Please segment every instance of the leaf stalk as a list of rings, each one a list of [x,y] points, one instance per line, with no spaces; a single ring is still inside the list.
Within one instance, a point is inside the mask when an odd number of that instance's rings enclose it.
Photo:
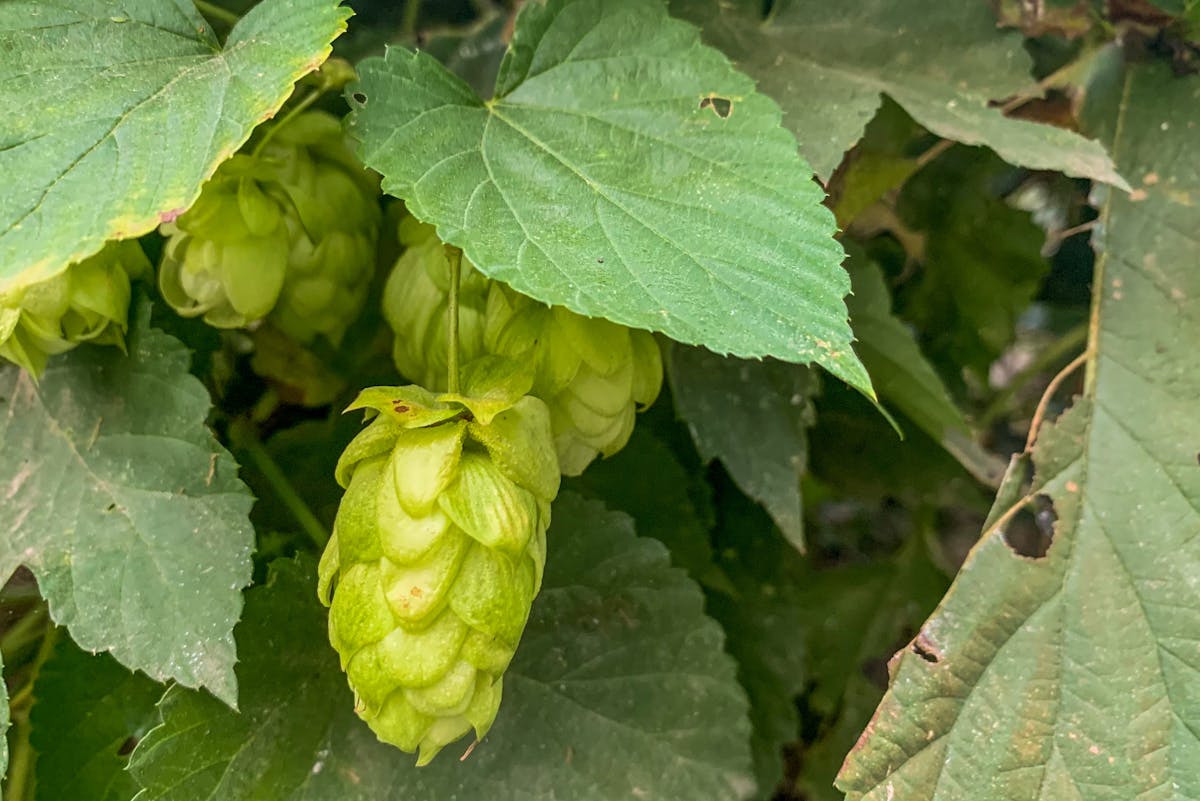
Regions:
[[[448,301],[448,315],[447,388],[450,393],[458,393],[460,389],[459,346],[459,289],[460,285],[462,250],[456,247],[446,244],[445,251],[450,273]]]

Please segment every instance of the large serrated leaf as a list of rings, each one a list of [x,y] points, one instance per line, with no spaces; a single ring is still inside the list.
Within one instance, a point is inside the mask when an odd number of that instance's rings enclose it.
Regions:
[[[263,0],[234,27],[223,47],[191,3],[156,0],[63,0],[51,4],[37,0],[6,0],[0,8],[0,174],[4,176],[4,191],[0,195],[0,290],[40,280],[99,250],[106,240],[139,236],[191,206],[208,176],[248,138],[254,126],[274,114],[287,97],[296,79],[321,65],[350,13],[334,0]]]
[[[1005,542],[1005,527],[1021,504],[1019,486],[1026,465],[1016,461],[987,528],[940,608],[894,664],[891,688],[838,780],[850,800],[958,801],[1127,801],[1135,798],[1183,801],[1200,797],[1200,508],[1200,470],[1196,462],[1200,431],[1195,399],[1200,395],[1200,233],[1200,165],[1191,149],[1200,123],[1200,77],[1175,78],[1165,65],[1132,67],[1119,84],[1107,128],[1118,165],[1143,183],[1132,195],[1110,192],[1102,208],[1092,328],[1084,396],[1064,415],[1040,432],[1033,458],[1037,470],[1032,490],[1052,498],[1058,518],[1052,545],[1040,560],[1016,556]]]
[[[912,332],[891,310],[891,297],[879,266],[865,259],[865,254],[853,253],[848,266],[855,292],[847,301],[857,341],[855,347],[885,404],[896,406],[952,455],[974,476],[985,484],[993,485],[998,483],[1004,467],[1003,462],[983,449],[973,438],[962,413],[951,399],[941,379],[924,356]]]
[[[810,563],[772,526],[765,510],[739,492],[722,493],[719,525],[713,536],[720,555],[720,567],[727,576],[727,587],[707,592],[707,610],[726,630],[726,649],[738,663],[738,679],[746,691],[751,704],[750,715],[753,726],[751,745],[759,788],[756,798],[771,798],[785,774],[783,748],[799,739],[800,723],[796,701],[810,680],[807,664],[809,656],[804,630],[807,613],[799,593],[811,574]]]
[[[1038,169],[1050,169],[1124,186],[1103,147],[1068,130],[1006,117],[989,103],[1029,89],[1031,62],[1017,33],[997,32],[995,16],[986,2],[948,2],[931,4],[926,0],[856,0],[834,3],[823,0],[778,0],[766,21],[759,0],[672,0],[672,11],[702,26],[707,41],[723,50],[785,108],[785,122],[800,140],[801,152],[826,178],[860,137],[886,92],[923,126],[943,137],[968,144],[986,144],[1011,163]]]
[[[233,628],[242,607],[241,590],[250,580],[253,532],[247,516],[253,499],[237,476],[237,465],[204,426],[211,401],[202,384],[188,373],[189,352],[176,340],[149,326],[149,302],[141,303],[128,336],[128,356],[113,348],[85,346],[53,360],[39,383],[13,365],[0,368],[0,516],[6,531],[0,539],[0,576],[8,576],[22,563],[34,572],[55,621],[68,627],[73,637],[84,649],[110,651],[120,662],[160,680],[173,679],[187,686],[205,686],[227,703],[236,704]]]
[[[996,188],[1016,171],[995,156],[980,148],[954,147],[905,183],[897,199],[897,212],[904,224],[920,235],[921,276],[900,293],[903,316],[916,323],[923,336],[923,350],[949,380],[961,382],[964,367],[981,377],[1014,339],[1018,319],[1034,299],[1051,265],[1041,251],[1046,235],[1027,212],[1010,206]]]
[[[668,355],[668,372],[678,414],[688,425],[700,456],[705,460],[720,459],[741,490],[764,505],[785,536],[799,550],[805,549],[800,479],[807,467],[807,430],[813,421],[811,398],[820,386],[815,374],[805,368],[772,360],[754,361],[724,358],[700,348],[674,347]]]
[[[491,801],[612,801],[641,798],[681,801],[743,798],[752,788],[745,698],[736,683],[732,662],[721,652],[721,629],[703,614],[703,598],[697,586],[668,564],[666,551],[656,541],[636,538],[628,517],[566,493],[555,502],[545,580],[515,660],[505,675],[504,702],[490,734],[461,762],[449,751],[424,768],[377,739],[352,712],[353,700],[326,640],[325,613],[316,601],[312,567],[277,562],[267,587],[250,591],[246,616],[238,631],[243,710],[237,715],[201,693],[170,690],[162,704],[164,724],[141,742],[131,768],[144,788],[137,801],[244,801],[411,801],[415,799],[487,799]]]
[[[869,381],[851,348],[843,298],[849,289],[832,218],[791,136],[780,124],[780,109],[717,51],[702,45],[693,26],[669,18],[662,2],[641,0],[551,0],[524,6],[497,81],[495,99],[485,102],[429,55],[395,48],[360,65],[361,84],[349,87],[352,131],[361,139],[363,160],[384,175],[383,186],[419,217],[438,226],[442,239],[459,246],[480,270],[540,300],[736,355],[817,363],[869,394]]]
[[[159,720],[155,706],[165,689],[145,676],[127,671],[107,654],[89,655],[63,635],[55,646],[54,653],[38,673],[35,694],[36,701],[31,712],[31,744],[36,752],[36,797],[37,801],[130,801],[138,789],[125,768],[134,743]]]
[[[833,783],[839,767],[883,694],[884,664],[897,645],[912,634],[937,603],[949,583],[948,577],[934,564],[919,523],[896,552],[871,561],[814,572],[798,594],[810,663],[811,688],[805,699],[806,706],[824,722],[815,739],[804,746],[797,786],[812,801],[831,801],[840,796]]]
[[[624,512],[633,518],[640,536],[654,537],[668,547],[673,564],[686,570],[692,578],[703,585],[720,586],[728,582],[714,566],[709,534],[714,522],[710,486],[701,477],[684,467],[672,452],[670,446],[654,433],[655,421],[642,417],[624,448],[613,457],[596,461],[580,476],[567,479],[564,486],[605,503],[611,509]]]

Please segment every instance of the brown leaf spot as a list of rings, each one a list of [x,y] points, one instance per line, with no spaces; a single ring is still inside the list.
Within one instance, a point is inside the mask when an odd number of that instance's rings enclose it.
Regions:
[[[932,664],[936,664],[940,662],[941,656],[936,647],[922,631],[913,641],[910,647],[913,653],[922,658],[923,660]]]
[[[183,207],[179,207],[177,208],[162,212],[159,215],[159,219],[161,223],[169,223],[174,221],[187,210]]]
[[[1139,202],[1144,200],[1148,197],[1148,193],[1143,189],[1138,188],[1129,193],[1129,200],[1132,202]]]
[[[1158,183],[1160,179],[1159,175],[1155,172],[1149,172],[1142,179],[1143,184],[1147,186],[1152,186]]]

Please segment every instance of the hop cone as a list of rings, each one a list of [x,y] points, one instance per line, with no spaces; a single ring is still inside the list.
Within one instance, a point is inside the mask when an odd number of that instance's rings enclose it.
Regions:
[[[393,357],[399,373],[424,386],[443,389],[447,372],[446,355],[448,351],[448,298],[450,274],[444,247],[432,226],[421,223],[413,216],[405,216],[398,226],[398,240],[406,249],[395,264],[385,286],[383,305],[384,316],[395,333]],[[483,353],[483,331],[489,281],[464,259],[461,264],[459,302],[459,354],[464,363]]]
[[[49,356],[67,351],[82,342],[123,346],[130,300],[130,280],[150,273],[150,266],[138,243],[128,240],[108,243],[98,254],[70,266],[54,277],[26,286],[0,293],[0,356],[18,364],[36,377],[43,373]]]
[[[380,221],[377,184],[351,154],[336,117],[312,110],[265,132],[270,136],[259,154],[237,154],[221,165],[194,205],[176,220],[161,227],[168,239],[159,275],[161,294],[181,315],[202,316],[211,325],[226,328],[241,327],[267,317],[287,334],[306,344],[321,334],[336,345],[361,308],[368,291]]]
[[[532,392],[549,405],[555,444],[562,474],[578,476],[597,455],[610,456],[625,446],[632,432],[637,405],[644,408],[655,400],[661,388],[662,366],[660,353],[652,334],[598,318],[584,317],[559,306],[549,307],[495,282],[489,294],[483,347],[487,352],[531,361],[537,373]]]
[[[501,700],[502,676],[513,655],[541,581],[551,503],[560,485],[546,405],[526,394],[533,378],[513,362],[486,356],[463,369],[464,393],[436,395],[418,386],[372,388],[363,392],[351,407],[372,410],[378,415],[347,447],[337,466],[337,479],[347,490],[339,509],[332,538],[321,560],[319,594],[330,607],[329,634],[357,698],[356,711],[381,739],[407,751],[419,750],[418,764],[426,764],[441,748],[472,730],[481,738],[493,722]]]
[[[483,276],[463,260],[460,296],[460,351],[467,360],[483,352],[526,361],[535,366],[536,376],[532,393],[548,403],[561,473],[576,476],[598,455],[610,456],[624,447],[633,429],[636,407],[652,404],[662,385],[661,355],[651,334],[597,318],[587,318],[561,307],[548,307]],[[433,229],[408,216],[401,225],[401,241],[408,246],[388,278],[383,311],[395,333],[394,358],[400,373],[435,387],[444,387],[449,273],[442,246]]]

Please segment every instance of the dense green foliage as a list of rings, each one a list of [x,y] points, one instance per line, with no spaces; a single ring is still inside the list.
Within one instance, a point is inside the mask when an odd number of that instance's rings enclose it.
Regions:
[[[1200,799],[1200,2],[1186,0],[981,1],[825,0],[220,0],[0,0],[0,572],[1,790],[6,801],[551,801],[1064,801]]]

